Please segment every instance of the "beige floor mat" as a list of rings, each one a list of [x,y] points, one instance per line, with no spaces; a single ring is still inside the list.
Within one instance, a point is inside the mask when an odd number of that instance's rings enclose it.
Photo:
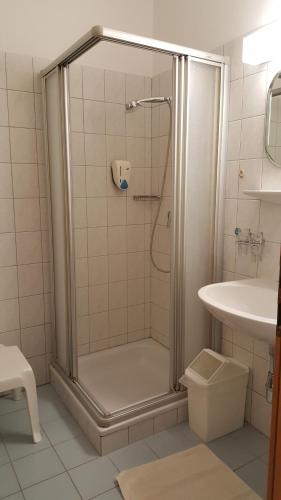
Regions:
[[[167,457],[120,473],[117,478],[121,490],[125,500],[261,500],[239,477],[220,460],[203,444]]]

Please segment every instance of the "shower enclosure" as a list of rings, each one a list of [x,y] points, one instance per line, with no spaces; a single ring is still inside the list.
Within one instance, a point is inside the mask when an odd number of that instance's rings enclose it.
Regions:
[[[220,279],[222,242],[222,219],[224,119],[226,97],[227,67],[223,57],[100,27],[95,27],[42,72],[45,122],[45,142],[49,176],[49,211],[50,217],[53,277],[53,321],[55,356],[51,371],[53,382],[79,420],[84,409],[93,420],[96,432],[101,436],[118,429],[129,429],[132,424],[173,411],[177,418],[186,403],[186,395],[179,383],[184,368],[203,347],[215,345],[219,338],[216,325],[202,307],[197,297],[197,289],[209,282]],[[126,165],[124,179],[119,166]]]

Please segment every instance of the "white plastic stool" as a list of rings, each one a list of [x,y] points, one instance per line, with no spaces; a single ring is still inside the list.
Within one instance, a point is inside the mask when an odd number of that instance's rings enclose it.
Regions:
[[[0,393],[13,390],[14,399],[19,399],[19,388],[23,387],[26,393],[34,443],[38,443],[41,439],[36,386],[34,374],[32,369],[26,359],[17,346],[8,346],[0,345]]]

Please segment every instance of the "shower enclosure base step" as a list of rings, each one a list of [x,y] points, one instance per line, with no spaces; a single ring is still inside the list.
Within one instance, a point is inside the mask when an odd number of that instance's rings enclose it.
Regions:
[[[153,397],[167,393],[169,390],[169,350],[151,338],[134,342],[117,347],[79,357],[78,362],[78,378],[80,383],[89,395],[99,402],[102,407],[110,413],[149,399]]]
[[[161,431],[187,420],[187,398],[185,392],[179,392],[163,398],[163,402],[158,407],[150,408],[145,408],[138,414],[131,416],[126,416],[115,423],[108,423],[106,427],[100,424],[84,397],[81,397],[81,391],[75,382],[70,380],[56,365],[50,365],[50,372],[52,385],[86,435],[101,455],[107,454],[117,449]],[[142,363],[142,356],[145,352],[146,344],[142,345],[141,340],[132,358],[132,363],[126,367],[127,379],[131,378],[133,369],[140,375]],[[152,357],[154,355],[154,364],[152,368],[156,372],[160,372],[160,364],[166,362],[163,352],[153,353],[153,349],[150,349]],[[146,397],[151,389],[150,384],[146,385],[151,379],[144,374],[146,363],[144,361],[142,375],[144,389],[146,386]],[[125,390],[122,395],[122,403],[135,400],[132,391]],[[152,388],[158,390],[162,387],[166,390],[167,379],[160,377]],[[121,398],[118,392],[114,405],[120,407]],[[113,366],[104,366],[104,370],[113,370]],[[99,387],[109,388],[105,381]],[[137,352],[143,351],[136,363]],[[116,357],[121,359],[122,350]],[[108,402],[104,395],[103,403]],[[115,385],[111,384],[111,391]],[[106,397],[109,398],[109,392]]]

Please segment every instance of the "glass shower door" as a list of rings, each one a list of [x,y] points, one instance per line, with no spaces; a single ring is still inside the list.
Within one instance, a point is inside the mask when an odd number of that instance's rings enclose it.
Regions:
[[[69,65],[70,137],[71,147],[71,193],[73,212],[72,234],[75,252],[75,323],[76,379],[83,389],[108,416],[170,393],[170,300],[171,278],[171,233],[173,196],[172,141],[172,109],[173,105],[172,58],[166,55],[165,69],[156,74],[151,74],[153,55],[134,48],[128,48],[134,63],[132,71],[130,61],[116,69],[107,69],[106,62],[115,52],[120,53],[126,48],[106,43],[100,59],[96,48],[92,49],[92,59],[78,60]],[[137,69],[135,62],[141,54],[142,68]]]

